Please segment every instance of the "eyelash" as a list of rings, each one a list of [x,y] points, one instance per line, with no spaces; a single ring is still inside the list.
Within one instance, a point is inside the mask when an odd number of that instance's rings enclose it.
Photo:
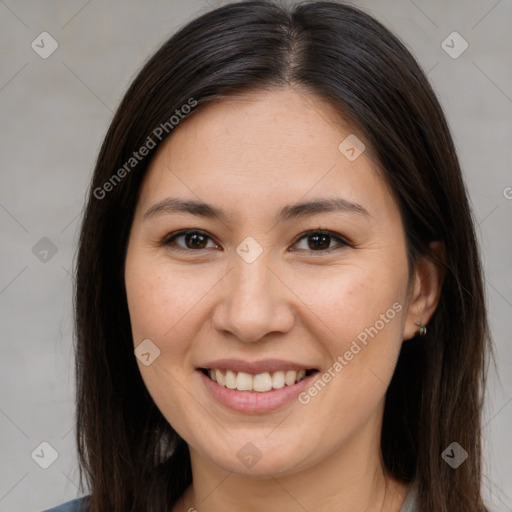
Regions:
[[[332,251],[341,249],[344,247],[352,247],[352,245],[345,239],[336,233],[332,231],[321,229],[317,229],[304,232],[299,238],[297,238],[293,245],[294,245],[306,238],[306,239],[314,235],[323,235],[328,236],[338,242],[338,246],[320,250],[301,249],[298,251],[305,251],[309,253],[317,253],[324,254]],[[213,241],[213,239],[202,230],[192,229],[182,230],[167,236],[162,240],[162,245],[169,247],[174,251],[191,253],[189,252],[198,252],[206,249],[207,248],[197,249],[192,249],[180,247],[175,245],[175,240],[188,234],[194,233],[199,234]]]

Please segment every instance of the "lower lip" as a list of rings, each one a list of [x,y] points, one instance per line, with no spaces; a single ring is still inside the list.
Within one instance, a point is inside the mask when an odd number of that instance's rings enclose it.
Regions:
[[[198,370],[199,374],[203,381],[206,388],[218,402],[232,410],[248,414],[267,413],[278,409],[288,403],[294,400],[316,375],[316,372],[306,377],[297,383],[291,386],[286,385],[282,388],[273,390],[266,392],[244,391],[232,390],[220,385],[208,377],[200,370]]]

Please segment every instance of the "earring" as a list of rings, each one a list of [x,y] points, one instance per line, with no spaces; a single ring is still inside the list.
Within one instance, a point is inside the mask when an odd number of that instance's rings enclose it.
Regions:
[[[419,332],[420,336],[422,336],[426,335],[427,331],[427,327],[421,324],[423,323],[420,322],[416,322],[416,326],[417,325],[420,327]]]

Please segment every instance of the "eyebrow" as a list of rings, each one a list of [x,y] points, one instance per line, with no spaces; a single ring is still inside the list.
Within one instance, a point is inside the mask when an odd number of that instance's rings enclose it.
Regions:
[[[361,205],[339,197],[315,199],[309,201],[301,202],[284,206],[276,218],[276,222],[280,222],[287,221],[294,218],[305,217],[323,213],[334,212],[338,212],[361,215],[371,217],[370,213]],[[185,200],[174,197],[169,197],[151,206],[144,214],[144,220],[161,214],[184,213],[188,213],[207,218],[217,219],[227,224],[227,215],[225,211],[219,208],[201,201],[191,200]]]

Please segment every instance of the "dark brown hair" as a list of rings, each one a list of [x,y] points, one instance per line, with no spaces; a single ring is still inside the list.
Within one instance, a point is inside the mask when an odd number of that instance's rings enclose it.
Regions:
[[[398,201],[405,227],[410,270],[421,255],[429,255],[429,243],[439,239],[446,247],[445,274],[440,301],[428,327],[428,334],[404,343],[386,398],[381,445],[383,465],[395,477],[418,485],[420,508],[425,512],[481,512],[486,510],[481,497],[481,414],[488,358],[492,350],[487,320],[481,264],[470,206],[451,135],[441,108],[422,70],[404,45],[381,24],[357,8],[331,2],[304,3],[289,7],[272,2],[253,1],[230,4],[202,15],[177,32],[148,61],[128,89],[112,121],[97,160],[81,230],[77,260],[75,296],[77,442],[80,466],[80,487],[84,490],[84,477],[91,494],[87,504],[92,512],[169,511],[192,480],[188,447],[160,413],[144,385],[135,359],[124,282],[124,265],[127,242],[141,183],[152,156],[166,136],[154,138],[155,146],[117,181],[111,180],[153,133],[191,99],[198,102],[190,116],[211,102],[238,92],[293,86],[327,100],[343,119],[357,126],[380,165],[388,186]],[[467,460],[455,470],[441,458],[441,452],[455,440],[470,454]]]

